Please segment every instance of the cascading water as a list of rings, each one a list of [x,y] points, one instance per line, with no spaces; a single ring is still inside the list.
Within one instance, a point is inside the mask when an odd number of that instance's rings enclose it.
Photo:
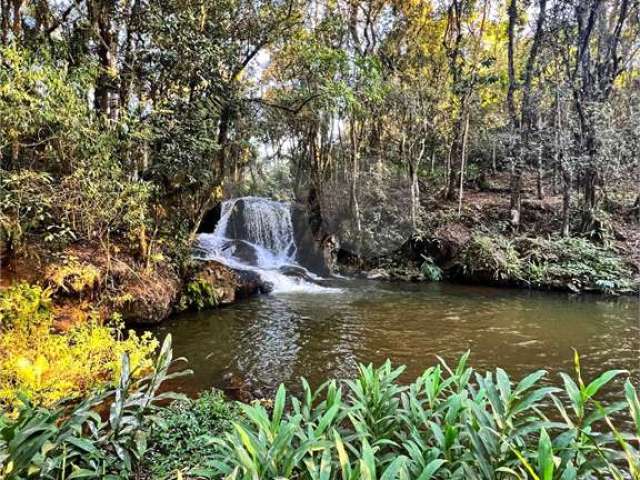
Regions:
[[[221,205],[220,218],[213,233],[200,233],[198,245],[198,256],[203,259],[217,261],[235,269],[256,271],[263,280],[272,284],[274,293],[298,291],[319,292],[331,290],[318,285],[309,280],[321,280],[316,276],[296,263],[296,247],[289,203],[274,201],[258,197],[242,197],[225,201]],[[299,276],[286,275],[285,270],[289,273],[294,270]]]

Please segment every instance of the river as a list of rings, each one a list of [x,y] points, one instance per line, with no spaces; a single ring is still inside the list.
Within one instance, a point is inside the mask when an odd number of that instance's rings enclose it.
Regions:
[[[241,382],[252,391],[268,395],[280,381],[295,386],[302,375],[315,385],[327,378],[352,377],[359,362],[379,364],[387,359],[408,366],[403,379],[411,380],[437,361],[436,354],[453,363],[466,350],[471,350],[471,365],[480,370],[503,367],[515,380],[536,369],[548,369],[552,380],[560,382],[556,372],[573,370],[573,348],[581,354],[585,380],[606,369],[627,368],[636,382],[640,379],[640,303],[637,298],[612,299],[593,295],[576,296],[565,294],[456,285],[445,283],[395,283],[355,280],[334,280],[331,290],[309,293],[301,291],[260,296],[222,309],[178,315],[155,329],[160,337],[172,333],[175,355],[187,357],[195,373],[179,386],[190,394],[214,386],[223,388]]]

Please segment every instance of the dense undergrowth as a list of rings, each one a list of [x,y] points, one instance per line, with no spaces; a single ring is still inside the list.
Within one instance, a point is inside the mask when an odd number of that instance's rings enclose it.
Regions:
[[[93,304],[112,304],[105,317],[114,311],[126,312],[126,305],[121,305],[122,296],[142,297],[144,285],[157,292],[172,282],[190,265],[190,236],[203,206],[215,192],[212,172],[192,172],[189,167],[193,162],[182,162],[180,172],[176,173],[174,163],[176,152],[167,146],[175,141],[176,132],[166,135],[167,120],[160,119],[164,113],[156,112],[143,121],[133,112],[109,120],[95,113],[85,94],[95,82],[97,73],[90,63],[74,68],[62,68],[46,49],[35,51],[15,46],[1,46],[0,85],[0,185],[0,259],[3,277],[7,271],[16,279],[52,287],[56,304],[62,296],[90,298]],[[170,296],[172,302],[177,295],[172,290],[170,295],[153,296],[153,292],[146,292],[145,308],[136,308],[143,314],[153,310],[154,304],[169,303],[164,297]],[[193,144],[180,146],[180,155],[197,156]],[[166,316],[168,308],[162,304],[158,317]]]
[[[7,480],[76,478],[233,479],[436,479],[541,479],[640,478],[640,404],[637,390],[627,378],[619,401],[603,403],[599,400],[603,389],[621,388],[626,370],[607,371],[591,381],[582,378],[577,353],[574,376],[561,373],[562,387],[552,385],[546,371],[537,371],[516,382],[503,369],[482,373],[468,367],[466,353],[453,369],[442,360],[408,385],[397,381],[404,368],[395,368],[388,362],[378,368],[362,365],[353,380],[330,381],[313,390],[303,379],[299,395],[289,395],[281,385],[273,401],[257,401],[250,405],[227,402],[218,392],[205,393],[195,401],[160,392],[161,384],[177,374],[168,374],[172,361],[170,340],[168,336],[149,375],[134,381],[128,355],[123,355],[119,385],[72,405],[63,402],[46,409],[26,400],[16,416],[4,414],[0,422],[0,475]],[[160,406],[168,399],[175,399],[169,406]]]
[[[628,293],[638,289],[638,284],[633,279],[633,272],[630,267],[614,250],[582,238],[537,238],[519,237],[512,239],[496,234],[474,234],[461,256],[460,263],[464,277],[476,280],[494,281],[502,284],[525,285],[540,288],[569,290],[574,292],[585,291],[597,291],[605,293]]]

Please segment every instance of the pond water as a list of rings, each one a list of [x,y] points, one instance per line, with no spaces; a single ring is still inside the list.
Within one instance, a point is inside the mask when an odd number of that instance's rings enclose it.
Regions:
[[[563,294],[455,285],[444,283],[392,283],[353,280],[333,281],[335,289],[317,293],[301,292],[261,296],[225,308],[177,316],[156,328],[158,336],[172,333],[175,355],[187,357],[194,374],[177,387],[191,394],[213,386],[223,388],[241,382],[254,392],[267,395],[282,381],[294,387],[302,375],[315,385],[329,377],[340,378],[353,376],[359,362],[379,364],[387,359],[408,366],[403,379],[410,381],[435,362],[438,354],[452,364],[466,350],[471,350],[471,365],[480,370],[503,367],[515,380],[540,367],[549,370],[553,381],[559,381],[557,371],[572,371],[574,348],[581,354],[585,380],[611,367],[628,369],[637,384],[640,379],[640,303],[637,297],[612,299],[596,296],[574,296]]]

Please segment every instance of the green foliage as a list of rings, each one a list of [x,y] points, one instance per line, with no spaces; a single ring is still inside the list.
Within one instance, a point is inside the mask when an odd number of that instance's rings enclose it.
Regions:
[[[35,406],[24,398],[22,407],[15,418],[3,414],[0,424],[0,476],[9,480],[19,480],[31,478],[55,479],[64,478],[111,479],[128,478],[147,452],[148,433],[151,425],[160,421],[156,416],[161,402],[179,397],[171,393],[158,393],[162,383],[184,373],[167,373],[172,364],[171,341],[170,335],[165,341],[153,367],[152,373],[136,381],[132,374],[128,355],[123,355],[120,381],[114,389],[90,397],[78,404],[71,406],[62,403],[49,409]],[[99,412],[105,405],[109,405],[107,419],[103,420]]]
[[[187,283],[179,302],[179,309],[184,310],[190,308],[201,310],[216,307],[219,303],[220,299],[220,295],[217,289],[209,282],[201,278],[195,278],[195,279]]]
[[[544,370],[537,371],[514,383],[501,368],[482,374],[467,366],[468,352],[453,369],[442,360],[407,386],[397,381],[404,368],[393,368],[389,362],[378,368],[361,364],[357,378],[341,383],[330,381],[313,390],[303,378],[299,396],[289,396],[282,385],[271,404],[239,405],[240,413],[224,401],[219,393],[209,393],[192,402],[181,398],[165,409],[157,404],[175,395],[157,393],[162,382],[172,377],[167,373],[171,362],[169,337],[155,363],[154,374],[132,383],[125,355],[120,383],[116,389],[88,399],[75,407],[37,408],[26,403],[17,418],[3,416],[0,421],[0,455],[4,476],[10,480],[28,478],[128,478],[142,463],[154,478],[190,477],[239,479],[290,478],[315,480],[362,479],[538,479],[639,478],[640,460],[635,442],[640,438],[640,407],[637,390],[627,378],[624,385],[625,401],[601,404],[598,394],[616,378],[629,374],[621,370],[608,370],[589,382],[584,381],[576,353],[574,377],[561,373],[563,388],[550,386]],[[111,398],[109,420],[102,420],[94,409]],[[635,431],[625,433],[616,427],[613,419],[622,420]]]
[[[127,145],[127,154],[130,158],[145,135],[141,126],[124,117],[117,128],[107,129],[92,113],[83,95],[92,79],[90,73],[81,69],[72,72],[58,68],[48,59],[38,57],[25,50],[3,48],[0,53],[3,59],[0,69],[0,117],[4,118],[0,126],[0,155],[4,160],[0,183],[0,225],[15,250],[29,240],[38,240],[55,249],[75,240],[103,240],[110,235],[119,234],[137,240],[140,231],[149,227],[149,205],[152,187],[145,182],[133,181],[126,170],[127,162],[119,161],[123,145]],[[124,143],[120,137],[120,132],[126,132]]]
[[[472,277],[477,276],[481,276],[496,280],[504,280],[517,281],[521,280],[523,275],[522,268],[522,263],[517,251],[512,241],[501,235],[491,235],[475,234],[472,238],[469,244],[463,253],[462,257],[463,267],[465,274]]]
[[[633,271],[611,247],[599,246],[584,238],[536,238],[522,237],[510,240],[500,234],[488,235],[475,234],[463,253],[461,259],[464,275],[475,280],[501,280],[516,283],[524,283],[539,288],[564,289],[577,292],[582,291],[597,291],[612,294],[637,290],[639,286],[633,282]]]
[[[47,166],[50,172],[71,171],[75,160],[96,154],[105,136],[99,132],[89,112],[89,106],[83,94],[91,84],[93,75],[90,70],[81,68],[71,71],[57,66],[49,59],[19,48],[1,47],[0,56],[3,60],[0,66],[0,116],[3,120],[0,124],[0,149],[14,163],[18,161],[24,165],[29,164],[38,171]],[[13,168],[20,166],[13,164]]]
[[[149,471],[155,478],[165,478],[175,471],[187,468],[196,469],[207,459],[215,453],[215,446],[211,444],[210,439],[212,435],[221,435],[232,428],[232,422],[238,415],[235,405],[225,400],[223,395],[219,390],[202,393],[196,400],[183,399],[173,403],[158,414],[160,421],[152,431],[149,441],[149,451],[144,463],[144,469]]]
[[[420,267],[421,272],[423,276],[426,280],[434,282],[441,281],[443,277],[443,273],[441,268],[436,264],[432,258],[422,255],[424,261],[423,262]]]
[[[525,277],[533,285],[560,288],[567,288],[574,291],[585,290],[594,290],[609,293],[632,291],[635,287],[632,280],[634,274],[617,253],[610,248],[599,246],[583,238],[559,238],[555,239],[522,239],[518,241],[518,249],[525,263]]]
[[[625,384],[625,402],[617,402],[603,406],[597,399],[598,393],[615,378],[627,373],[619,370],[607,371],[588,383],[583,382],[577,354],[575,378],[562,374],[564,389],[548,386],[543,369],[513,382],[503,369],[481,374],[467,367],[467,353],[453,370],[444,361],[428,369],[412,384],[403,386],[396,382],[403,369],[394,369],[388,362],[380,368],[361,366],[358,378],[340,385],[329,381],[314,392],[303,379],[301,395],[288,397],[283,385],[279,388],[270,413],[262,404],[242,405],[242,417],[235,423],[233,431],[210,441],[220,449],[210,466],[191,473],[208,478],[246,479],[267,478],[332,479],[485,479],[533,478],[538,479],[614,478],[637,477],[640,457],[634,442],[640,432],[622,433],[613,425],[612,415],[630,414],[628,418],[638,429],[638,407],[637,392],[628,379]],[[545,405],[556,407],[558,420],[551,420],[540,409]]]

